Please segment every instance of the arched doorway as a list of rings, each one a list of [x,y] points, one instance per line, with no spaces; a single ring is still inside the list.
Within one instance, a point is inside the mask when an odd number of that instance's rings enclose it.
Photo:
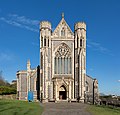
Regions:
[[[62,100],[66,100],[67,96],[67,92],[65,87],[66,86],[62,85],[59,90],[59,99]]]

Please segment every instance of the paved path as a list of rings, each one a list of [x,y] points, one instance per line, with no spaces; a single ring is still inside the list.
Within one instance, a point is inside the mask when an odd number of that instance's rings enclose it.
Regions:
[[[69,103],[61,102],[59,103],[48,103],[42,104],[44,108],[44,111],[42,115],[92,115],[89,113],[85,110],[88,105],[80,103]]]

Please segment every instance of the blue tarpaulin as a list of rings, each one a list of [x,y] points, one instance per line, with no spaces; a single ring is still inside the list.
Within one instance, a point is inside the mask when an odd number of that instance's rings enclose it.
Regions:
[[[28,91],[28,101],[33,101],[33,92],[32,91]]]

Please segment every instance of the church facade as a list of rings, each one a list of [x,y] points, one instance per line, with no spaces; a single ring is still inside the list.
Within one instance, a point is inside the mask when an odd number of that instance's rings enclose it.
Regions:
[[[72,31],[66,22],[64,18],[64,15],[62,13],[62,18],[61,20],[54,31],[52,33],[52,26],[50,22],[46,21],[42,21],[40,24],[40,66],[35,69],[31,69],[30,65],[30,61],[27,62],[27,71],[18,71],[17,74],[17,84],[18,98],[21,99],[28,99],[28,92],[31,91],[33,92],[34,96],[33,95],[34,100],[40,99],[43,102],[55,101],[55,102],[64,100],[69,101],[74,101],[78,100],[82,102],[88,101],[92,100],[94,93],[96,94],[98,99],[98,84],[97,80],[90,77],[86,75],[86,24],[83,22],[79,22],[75,23],[74,28],[74,32],[72,32]]]

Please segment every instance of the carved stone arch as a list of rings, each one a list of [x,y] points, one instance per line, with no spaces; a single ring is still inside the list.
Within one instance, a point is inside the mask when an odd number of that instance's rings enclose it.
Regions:
[[[64,80],[60,85],[60,87],[63,86],[67,89],[65,90],[68,90],[68,86],[66,82]]]
[[[63,85],[60,85],[59,90],[59,99],[62,100],[66,100],[67,98],[67,87],[66,89],[65,85],[61,84]]]
[[[65,87],[66,86],[62,84],[59,89],[59,91],[66,91],[68,89]]]

